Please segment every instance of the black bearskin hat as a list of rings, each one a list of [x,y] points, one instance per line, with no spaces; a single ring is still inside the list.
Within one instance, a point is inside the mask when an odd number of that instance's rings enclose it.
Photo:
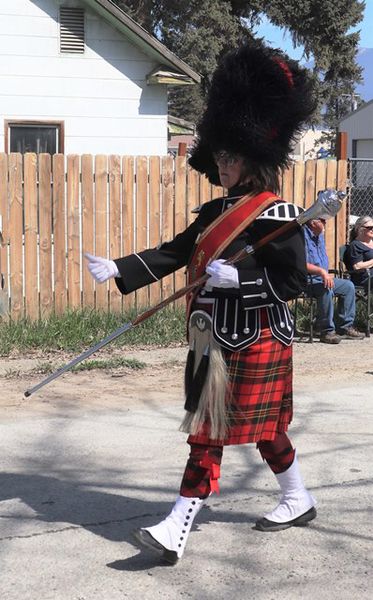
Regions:
[[[211,183],[219,184],[219,175],[213,156],[214,152],[224,151],[245,157],[252,166],[259,165],[264,169],[275,172],[287,166],[294,136],[300,131],[303,123],[308,120],[316,108],[316,100],[314,90],[314,81],[308,71],[300,66],[279,50],[266,47],[260,40],[254,40],[225,55],[214,73],[207,101],[207,107],[197,127],[198,140],[192,151],[189,163],[196,170],[207,175]]]

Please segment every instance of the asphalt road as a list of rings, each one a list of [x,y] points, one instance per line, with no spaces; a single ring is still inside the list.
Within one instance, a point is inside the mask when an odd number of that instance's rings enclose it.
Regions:
[[[220,496],[212,496],[196,519],[183,559],[174,567],[161,565],[158,559],[140,552],[131,542],[131,530],[139,526],[155,524],[169,511],[176,495],[188,452],[184,435],[177,431],[183,408],[174,399],[153,401],[150,393],[147,403],[124,405],[73,406],[60,400],[52,411],[13,409],[4,412],[0,430],[0,452],[2,465],[0,477],[0,600],[145,600],[189,598],[201,600],[239,599],[272,600],[364,600],[372,597],[373,581],[372,475],[373,463],[373,377],[362,384],[335,381],[333,385],[309,385],[296,387],[296,415],[290,431],[307,485],[318,501],[318,518],[305,528],[292,528],[278,533],[264,533],[253,530],[254,521],[277,503],[277,487],[275,479],[253,446],[226,448],[223,461]]]

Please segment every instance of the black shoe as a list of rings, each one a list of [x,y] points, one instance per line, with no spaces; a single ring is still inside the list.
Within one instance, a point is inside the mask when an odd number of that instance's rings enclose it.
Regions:
[[[264,517],[256,522],[254,529],[261,531],[268,532],[272,532],[282,530],[289,528],[293,526],[306,526],[308,522],[316,518],[317,514],[316,508],[312,506],[312,508],[302,515],[292,520],[283,523],[279,523],[269,520]]]
[[[348,328],[340,330],[339,335],[344,339],[356,339],[356,340],[365,338],[365,334],[361,332],[359,332],[356,328],[352,327],[348,327]]]
[[[139,528],[132,531],[132,535],[136,543],[136,546],[142,549],[149,549],[160,556],[163,560],[172,565],[176,564],[178,560],[178,557],[176,552],[166,548],[161,544],[147,531],[143,529]]]
[[[321,333],[320,338],[320,342],[324,343],[333,344],[339,344],[343,338],[334,331],[329,331],[331,332],[327,332]]]

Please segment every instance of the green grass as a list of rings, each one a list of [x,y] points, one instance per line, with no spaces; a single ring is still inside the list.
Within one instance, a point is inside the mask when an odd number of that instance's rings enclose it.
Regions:
[[[72,372],[88,371],[100,369],[117,369],[121,367],[136,370],[140,370],[146,367],[146,363],[143,362],[136,359],[128,359],[120,357],[114,357],[116,358],[104,359],[97,359],[87,360],[76,366],[71,369]],[[34,374],[49,374],[59,369],[63,365],[58,365],[49,361],[45,361],[38,364],[31,372]],[[6,372],[6,377],[10,377],[14,376],[14,372]]]
[[[136,359],[127,359],[120,357],[108,359],[99,359],[87,360],[71,369],[72,372],[89,371],[93,370],[106,369],[104,370],[117,369],[121,367],[136,370],[140,370],[146,367],[146,363],[143,362]],[[63,365],[59,364],[55,364],[50,361],[44,361],[37,364],[30,372],[31,374],[40,375],[47,375],[56,371]],[[21,372],[17,369],[7,369],[5,373],[4,377],[8,379],[13,379],[20,376]]]
[[[306,303],[300,302],[298,304],[298,308],[297,327],[298,331],[309,331],[310,323],[309,301],[304,302]],[[361,331],[366,331],[366,306],[361,302],[356,302],[356,312],[354,325]],[[370,321],[370,326],[373,327],[373,317]],[[334,322],[337,323],[337,317]]]
[[[366,316],[367,314],[367,308],[365,304],[364,305],[361,301],[356,303],[356,313],[355,324],[360,330],[365,332],[367,324]],[[373,325],[373,317],[371,317],[370,320],[370,326],[372,329]],[[372,311],[372,307],[371,306],[370,311]]]
[[[7,356],[13,352],[24,354],[31,351],[58,351],[77,352],[86,349],[101,340],[122,325],[134,319],[138,312],[132,311],[125,314],[110,314],[98,311],[85,309],[81,310],[68,311],[62,316],[51,315],[48,319],[32,322],[27,319],[5,322],[0,322],[0,356]],[[170,309],[159,311],[142,323],[125,333],[110,345],[120,347],[137,346],[164,346],[185,342],[185,308]]]

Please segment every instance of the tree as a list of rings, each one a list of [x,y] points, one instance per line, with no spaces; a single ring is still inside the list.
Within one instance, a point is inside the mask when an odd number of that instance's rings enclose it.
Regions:
[[[365,3],[361,0],[211,0],[190,0],[186,2],[171,0],[113,0],[117,4],[172,51],[203,76],[201,87],[171,89],[169,96],[170,113],[182,118],[195,121],[201,113],[211,77],[221,54],[246,39],[255,36],[255,29],[264,14],[275,25],[286,28],[289,32],[295,46],[303,45],[305,58],[313,61],[313,70],[320,83],[320,109],[326,106],[326,117],[330,126],[335,127],[343,106],[340,98],[347,94],[353,94],[356,85],[361,79],[361,70],[356,61],[360,33],[349,33],[350,29],[358,24],[362,19]]]
[[[251,35],[250,30],[243,26],[238,18],[232,14],[231,2],[216,0],[190,0],[186,2],[177,2],[170,0],[116,0],[116,4],[125,10],[138,22],[201,75],[202,81],[200,86],[176,87],[169,88],[169,108],[170,114],[191,121],[195,122],[202,111],[211,75],[215,69],[220,55],[239,43],[240,39],[245,35]]]
[[[322,137],[322,142],[329,142],[334,152],[335,136],[339,120],[351,110],[351,97],[353,97],[356,84],[361,81],[361,69],[356,61],[359,39],[359,33],[347,33],[350,29],[361,21],[365,5],[364,2],[347,0],[315,0],[299,4],[295,1],[289,0],[285,3],[279,0],[271,0],[267,7],[267,16],[276,26],[286,24],[294,43],[303,45],[306,57],[313,58],[314,64],[313,69],[320,82],[320,117],[327,131]]]

